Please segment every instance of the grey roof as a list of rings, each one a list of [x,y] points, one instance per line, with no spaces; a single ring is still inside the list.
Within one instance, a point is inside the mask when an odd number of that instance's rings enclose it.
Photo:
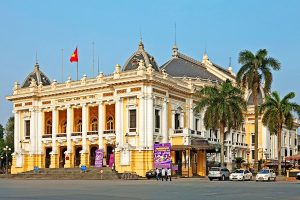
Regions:
[[[209,79],[209,80],[222,82],[222,80],[207,70],[205,66],[200,62],[196,60],[178,52],[174,53],[172,59],[167,62],[161,66],[161,70],[162,69],[166,70],[167,73],[174,77],[187,77],[205,79]]]
[[[263,103],[263,99],[262,92],[263,92],[261,88],[258,93],[258,97],[257,95],[258,101],[258,105],[261,105]],[[249,105],[254,105],[253,100],[253,94],[251,93],[248,98],[247,103]]]
[[[24,81],[22,85],[22,88],[29,87],[31,83],[32,79],[34,79],[35,80],[37,85],[39,85],[41,82],[43,86],[48,85],[52,84],[51,83],[49,79],[44,73],[40,71],[38,63],[36,63],[34,69],[34,71],[29,74]]]
[[[149,64],[151,64],[153,69],[157,71],[159,71],[159,68],[153,56],[152,56],[144,50],[144,46],[142,42],[140,42],[139,45],[138,50],[128,59],[124,65],[123,70],[124,71],[137,69],[139,65],[139,61],[142,60],[144,61],[146,67],[148,67]]]
[[[234,78],[236,77],[229,72],[229,71],[218,65],[214,63],[211,64],[219,70],[231,77]]]

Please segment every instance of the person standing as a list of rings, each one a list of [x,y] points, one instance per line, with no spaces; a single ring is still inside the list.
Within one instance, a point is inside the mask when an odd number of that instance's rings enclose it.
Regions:
[[[157,182],[160,178],[160,170],[157,168],[156,167],[155,174],[156,172],[156,176]]]
[[[167,181],[169,177],[170,181],[173,181],[171,179],[171,175],[172,173],[170,168],[167,169],[167,174],[166,181]]]
[[[166,170],[163,168],[162,167],[161,174],[161,180],[163,181],[165,179],[166,175]]]

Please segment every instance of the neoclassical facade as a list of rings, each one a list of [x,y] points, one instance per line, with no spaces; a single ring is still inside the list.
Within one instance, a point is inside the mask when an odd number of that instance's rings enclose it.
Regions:
[[[95,162],[95,150],[104,149],[104,165],[108,164],[113,154],[116,170],[121,173],[125,171],[134,171],[143,177],[146,171],[153,168],[153,149],[154,143],[172,143],[172,163],[178,165],[178,172],[183,176],[189,177],[195,175],[206,176],[207,160],[218,159],[215,153],[219,143],[219,132],[215,130],[205,130],[203,123],[203,113],[197,114],[192,111],[198,99],[196,92],[202,86],[218,84],[227,79],[234,81],[235,77],[231,69],[225,69],[211,62],[206,54],[200,62],[179,52],[178,48],[174,45],[171,59],[160,67],[151,55],[145,51],[143,43],[140,42],[137,50],[126,62],[123,67],[116,65],[113,73],[109,75],[100,74],[95,78],[88,78],[84,75],[79,81],[74,81],[69,78],[65,83],[51,82],[40,69],[37,62],[34,67],[34,71],[28,75],[22,85],[15,83],[12,95],[6,98],[13,103],[13,109],[15,120],[15,150],[13,154],[12,173],[18,173],[31,170],[36,166],[43,168],[73,168],[82,165],[93,166]],[[234,156],[250,157],[251,135],[252,128],[251,111],[243,128],[239,130],[232,130],[225,135],[225,160],[229,166]]]

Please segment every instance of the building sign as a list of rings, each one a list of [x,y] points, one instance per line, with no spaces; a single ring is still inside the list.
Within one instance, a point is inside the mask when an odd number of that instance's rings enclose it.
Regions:
[[[162,143],[158,144],[154,144],[154,167],[157,168],[170,168],[171,166],[171,144],[169,143]]]
[[[104,155],[103,149],[97,149],[95,152],[95,167],[99,167],[101,168],[103,164],[103,153]]]

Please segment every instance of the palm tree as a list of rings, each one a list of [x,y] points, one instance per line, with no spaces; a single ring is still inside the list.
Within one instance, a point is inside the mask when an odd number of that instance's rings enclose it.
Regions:
[[[281,134],[283,126],[284,124],[288,130],[289,128],[289,130],[293,128],[293,120],[294,118],[292,112],[296,112],[299,118],[300,114],[300,106],[293,102],[289,101],[295,97],[295,93],[293,92],[288,93],[287,95],[282,98],[284,99],[280,99],[279,93],[275,91],[273,92],[272,92],[270,96],[267,96],[265,102],[261,105],[259,110],[262,115],[263,113],[262,123],[266,126],[267,126],[270,131],[271,134],[276,134],[278,139],[278,175],[281,175]]]
[[[227,80],[218,86],[207,86],[203,88],[198,92],[200,100],[197,103],[194,109],[198,113],[205,110],[204,117],[203,121],[206,129],[220,129],[221,157],[221,165],[224,166],[224,136],[225,128],[229,129],[234,128],[238,128],[242,124],[244,117],[244,111],[246,111],[246,103],[243,95],[243,91],[238,88],[234,87],[231,82],[231,81]]]
[[[252,92],[253,101],[255,112],[255,167],[257,170],[258,156],[258,94],[263,82],[263,88],[265,93],[269,93],[271,88],[272,80],[272,76],[271,69],[276,70],[280,70],[280,62],[272,57],[267,56],[268,53],[266,49],[259,49],[255,55],[250,51],[246,50],[239,53],[239,64],[243,64],[237,74],[236,80],[239,86],[246,88]]]

